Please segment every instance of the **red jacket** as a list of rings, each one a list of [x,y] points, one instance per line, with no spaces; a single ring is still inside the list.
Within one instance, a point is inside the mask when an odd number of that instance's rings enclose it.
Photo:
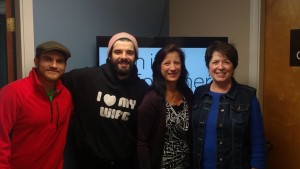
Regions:
[[[51,102],[38,79],[34,69],[32,69],[29,76],[23,79],[11,83],[0,90],[0,169],[61,169],[63,165],[63,154],[66,138],[67,130],[71,113],[73,110],[73,106],[70,92],[62,85],[61,81],[58,81],[53,97],[53,101]]]

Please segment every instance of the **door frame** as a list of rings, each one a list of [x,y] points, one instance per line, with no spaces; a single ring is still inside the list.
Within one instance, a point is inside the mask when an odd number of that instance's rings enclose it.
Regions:
[[[265,4],[265,0],[250,0],[250,33],[249,54],[249,85],[256,88],[257,89],[257,93],[256,93],[261,105],[261,108],[263,108],[263,89],[264,59],[264,42],[263,38],[264,33],[265,9],[264,11]]]
[[[16,58],[15,51],[15,31],[9,32],[8,29],[6,29],[6,69],[6,75],[7,79],[6,83],[9,83],[15,80],[16,80],[16,69],[14,65],[15,65]],[[5,0],[5,9],[6,25],[7,23],[8,18],[14,18],[14,1],[9,0]],[[7,26],[5,27],[7,28]]]
[[[33,13],[33,0],[15,0],[16,26],[17,24],[16,31],[16,54],[17,62],[16,60],[17,70],[17,77],[18,79],[26,77],[34,66],[34,58],[35,54],[34,41],[34,34]]]

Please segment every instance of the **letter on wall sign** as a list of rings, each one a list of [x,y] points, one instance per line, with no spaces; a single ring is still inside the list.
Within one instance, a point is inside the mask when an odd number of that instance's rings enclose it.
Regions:
[[[290,66],[300,66],[300,29],[293,29],[295,30],[291,30],[290,35]]]

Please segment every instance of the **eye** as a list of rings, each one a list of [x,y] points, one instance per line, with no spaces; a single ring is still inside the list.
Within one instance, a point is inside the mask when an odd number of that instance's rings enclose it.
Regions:
[[[65,60],[63,59],[57,59],[56,62],[60,64],[64,64],[65,62]]]
[[[212,64],[216,65],[217,64],[220,62],[216,61],[212,61]]]
[[[52,58],[48,56],[44,56],[40,58],[42,59],[40,60],[47,61],[52,61]]]
[[[174,61],[174,65],[179,66],[177,65],[181,65],[181,62],[179,61]]]
[[[231,64],[231,61],[230,60],[226,60],[225,59],[224,64],[228,64],[226,65]]]
[[[120,50],[114,50],[114,54],[118,55],[122,54],[122,51]]]
[[[135,52],[130,50],[128,52],[127,50],[127,55],[131,56],[135,54]]]
[[[165,66],[169,66],[170,64],[170,62],[163,62],[164,67]]]

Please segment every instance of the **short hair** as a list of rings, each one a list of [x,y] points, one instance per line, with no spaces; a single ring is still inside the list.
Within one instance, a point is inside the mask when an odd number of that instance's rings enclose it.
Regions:
[[[205,56],[206,67],[209,68],[209,62],[211,61],[213,53],[216,51],[217,52],[219,52],[227,56],[230,61],[232,62],[234,70],[237,67],[238,63],[238,53],[234,45],[226,42],[220,41],[215,41],[206,49]]]

